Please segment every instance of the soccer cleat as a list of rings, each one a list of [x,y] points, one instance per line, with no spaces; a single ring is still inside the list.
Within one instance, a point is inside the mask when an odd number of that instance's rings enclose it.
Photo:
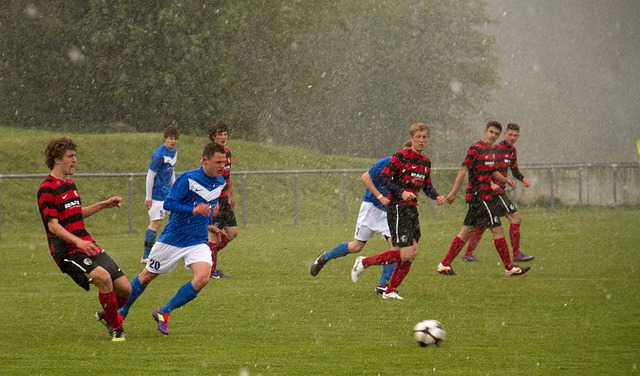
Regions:
[[[523,253],[521,253],[517,256],[514,256],[513,261],[520,262],[527,262],[532,260],[536,257],[534,256],[527,255]]]
[[[440,263],[437,268],[438,273],[445,275],[451,276],[456,275],[456,274],[452,268],[451,266],[446,266],[441,263]]]
[[[399,300],[404,300],[404,298],[403,297],[399,295],[397,291],[393,291],[389,293],[384,292],[382,295],[382,298],[388,300],[394,300],[392,299]]]
[[[120,342],[125,341],[125,333],[123,329],[117,329],[114,331],[113,332],[111,341],[114,342]]]
[[[356,284],[360,275],[364,270],[365,268],[362,262],[362,260],[366,257],[362,256],[358,256],[356,259],[353,267],[351,273],[352,282]]]
[[[385,293],[387,288],[387,287],[385,284],[384,286],[378,285],[380,286],[376,286],[375,290],[376,294],[380,294],[381,295]],[[398,293],[397,289],[395,292]]]
[[[472,255],[465,256],[467,255],[463,256],[463,261],[470,262],[479,262],[480,260],[474,256]]]
[[[515,265],[509,270],[505,270],[505,274],[509,276],[515,276],[522,275],[529,271],[532,268],[530,267],[523,267],[515,266]]]
[[[324,252],[318,256],[312,265],[310,269],[310,274],[315,277],[321,270],[326,263],[326,262],[321,261],[322,257],[325,253]]]
[[[157,323],[157,327],[160,332],[165,335],[169,335],[169,330],[168,326],[169,318],[170,318],[169,314],[160,313],[159,310],[157,310],[153,312],[152,316]]]
[[[225,274],[221,271],[219,270],[215,270],[217,271],[212,272],[210,276],[210,278],[215,279],[226,278],[230,278],[230,275]]]
[[[109,323],[105,320],[104,315],[104,311],[97,311],[95,314],[96,319],[102,324],[105,326],[110,335],[111,335],[114,333],[113,329]]]

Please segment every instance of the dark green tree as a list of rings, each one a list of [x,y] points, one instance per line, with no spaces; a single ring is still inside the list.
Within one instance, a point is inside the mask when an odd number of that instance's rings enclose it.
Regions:
[[[89,0],[30,2],[11,0],[0,4],[0,46],[4,51],[0,68],[0,122],[22,126],[67,126],[90,131],[121,130],[156,131],[175,119],[184,131],[201,134],[215,118],[225,118],[232,126],[232,137],[312,147],[328,152],[375,157],[396,150],[407,137],[406,130],[412,122],[426,122],[433,127],[430,155],[448,159],[450,146],[480,114],[496,84],[496,42],[482,30],[489,21],[483,0],[357,0],[290,1],[226,0],[204,2],[195,0],[144,2]]]

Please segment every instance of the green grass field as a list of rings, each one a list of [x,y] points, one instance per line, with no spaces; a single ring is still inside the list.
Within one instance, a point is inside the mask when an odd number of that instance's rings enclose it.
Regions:
[[[299,175],[299,226],[293,226],[292,176],[262,175],[247,178],[247,227],[240,227],[240,236],[219,254],[220,267],[233,278],[212,281],[193,302],[172,314],[170,337],[159,335],[150,313],[166,302],[191,275],[184,269],[157,279],[137,302],[126,321],[127,341],[111,344],[106,331],[92,316],[99,307],[96,290],[86,293],[58,270],[48,253],[35,199],[39,178],[0,180],[0,375],[140,375],[159,374],[206,375],[637,375],[640,362],[640,265],[637,254],[640,237],[640,207],[571,209],[523,208],[523,251],[536,255],[532,271],[522,277],[506,278],[490,240],[485,238],[475,253],[483,262],[472,264],[455,261],[456,277],[440,276],[435,269],[461,225],[465,207],[461,197],[454,205],[436,209],[421,198],[422,237],[419,257],[400,289],[405,301],[384,301],[373,292],[381,268],[368,269],[355,286],[349,278],[354,256],[331,261],[315,279],[309,276],[309,268],[317,254],[351,238],[363,189],[355,174],[349,174],[346,187],[347,221],[342,225],[342,174]],[[134,178],[129,199],[127,178],[75,178],[85,205],[118,193],[126,199],[122,210],[107,210],[87,219],[87,228],[132,279],[143,267],[139,264],[143,234],[148,221],[143,205],[144,177]],[[101,172],[146,172],[151,151],[161,143],[159,134],[72,134],[79,147],[78,174]],[[372,160],[328,156],[312,151],[231,140],[235,170],[368,168]],[[0,127],[0,174],[47,174],[41,156],[47,141],[59,133]],[[422,319],[439,319],[449,335],[441,348],[419,348],[412,339],[412,326]],[[179,142],[179,172],[196,167],[203,144],[201,137],[183,136]],[[433,176],[441,193],[451,187],[452,173]],[[365,256],[387,249],[382,240],[375,239],[364,249]],[[128,233],[128,210],[133,210],[133,232]],[[243,195],[236,175],[236,195],[239,201]]]
[[[497,255],[489,239],[484,239],[475,254],[483,261],[471,265],[459,259],[453,264],[459,276],[445,278],[434,270],[460,226],[463,205],[440,208],[437,217],[422,215],[423,237],[419,256],[400,290],[406,301],[385,301],[373,292],[381,268],[366,269],[357,285],[349,281],[353,256],[331,261],[315,279],[309,276],[309,267],[318,253],[352,237],[355,213],[346,225],[265,225],[240,229],[240,236],[220,254],[220,267],[233,278],[212,281],[194,301],[172,314],[170,337],[158,333],[150,313],[169,299],[190,274],[185,269],[157,279],[136,303],[126,321],[127,341],[112,344],[105,330],[92,316],[99,307],[95,290],[88,294],[57,270],[46,249],[43,233],[8,233],[0,242],[0,294],[2,302],[0,306],[0,362],[3,375],[119,374],[124,375],[170,374],[195,375],[631,375],[640,373],[640,263],[636,254],[640,241],[638,208],[602,209],[565,209],[552,212],[539,208],[523,209],[523,250],[537,256],[531,272],[522,277],[505,277]],[[132,279],[139,272],[142,232],[126,235],[89,221],[89,229]],[[411,337],[412,326],[422,319],[439,319],[449,335],[441,348],[419,348]],[[385,250],[383,241],[375,238],[366,246],[363,255]],[[95,215],[109,217],[108,211]]]

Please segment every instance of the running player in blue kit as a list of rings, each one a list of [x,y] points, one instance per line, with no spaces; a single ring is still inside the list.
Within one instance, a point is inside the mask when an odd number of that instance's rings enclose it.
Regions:
[[[392,158],[389,156],[380,159],[366,172],[360,178],[366,188],[358,216],[356,226],[354,237],[351,242],[342,242],[329,251],[324,252],[317,257],[310,269],[310,274],[315,277],[329,260],[347,256],[347,255],[360,252],[365,246],[367,241],[380,232],[387,243],[392,246],[390,239],[390,233],[387,221],[387,206],[390,201],[388,197],[389,191],[378,180],[379,175]],[[382,294],[386,290],[386,286],[393,272],[395,265],[393,262],[385,265],[379,282],[375,289],[376,293]]]
[[[156,240],[157,233],[162,223],[163,218],[168,216],[170,213],[164,210],[163,205],[168,193],[176,178],[174,169],[177,161],[178,150],[176,146],[179,135],[177,127],[172,125],[166,128],[163,135],[163,144],[158,147],[152,155],[150,164],[146,178],[145,200],[144,204],[148,211],[150,220],[149,225],[145,232],[143,256],[141,258],[141,263],[148,262],[149,253]]]
[[[219,196],[225,185],[225,179],[221,176],[225,165],[225,151],[223,147],[212,142],[204,148],[202,155],[202,167],[184,173],[177,179],[164,203],[164,209],[172,212],[167,225],[150,252],[149,259],[144,270],[132,280],[132,292],[126,305],[121,308],[119,313],[125,319],[131,306],[157,276],[175,271],[180,259],[184,260],[185,268],[193,272],[193,279],[181,286],[173,297],[164,305],[152,314],[157,323],[158,330],[165,335],[169,334],[168,324],[171,311],[184,305],[196,298],[198,294],[208,283],[212,261],[208,244],[208,232],[211,226],[211,215],[217,205]]]

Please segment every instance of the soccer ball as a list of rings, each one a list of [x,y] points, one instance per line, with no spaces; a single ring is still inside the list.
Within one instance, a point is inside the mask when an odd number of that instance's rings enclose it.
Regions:
[[[414,327],[413,334],[414,338],[418,344],[422,347],[433,346],[439,346],[442,341],[444,340],[446,333],[442,325],[439,321],[435,320],[425,320],[417,323]]]

